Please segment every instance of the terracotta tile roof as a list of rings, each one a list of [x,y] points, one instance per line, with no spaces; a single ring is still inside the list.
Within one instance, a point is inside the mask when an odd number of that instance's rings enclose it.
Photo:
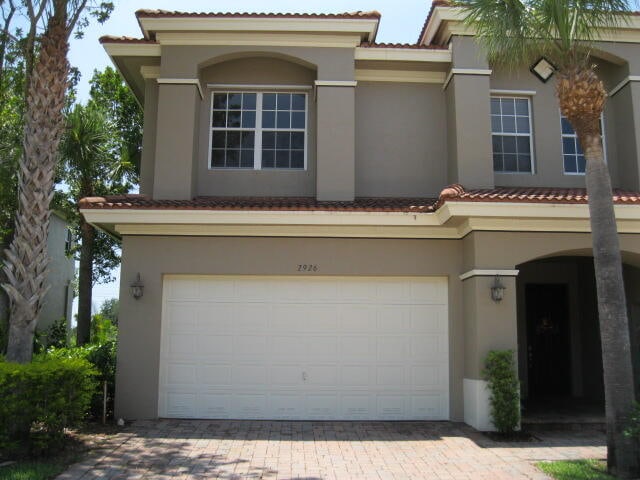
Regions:
[[[348,12],[332,14],[304,13],[238,12],[188,12],[161,10],[142,9],[135,12],[137,18],[159,17],[166,18],[185,18],[194,17],[199,18],[203,17],[222,18],[295,18],[328,19],[381,19],[381,14],[376,11],[364,11]]]
[[[144,195],[126,195],[122,196],[94,197],[81,199],[80,208],[103,209],[149,209],[192,210],[244,210],[267,211],[329,211],[352,212],[431,212],[437,201],[435,198],[358,198],[353,201],[319,201],[312,197],[197,197],[192,200],[153,200]]]
[[[436,7],[441,6],[450,6],[449,2],[446,0],[433,0],[428,14],[418,38],[417,43],[421,43],[423,37],[426,31],[428,25],[434,12]]]
[[[588,196],[585,188],[556,188],[534,187],[529,188],[519,187],[499,187],[492,189],[474,189],[466,190],[460,185],[455,184],[445,188],[441,193],[438,202],[437,208],[447,201],[469,202],[537,203],[560,204],[588,204]],[[613,189],[613,195],[614,203],[619,204],[640,205],[640,192],[625,191],[620,189]]]
[[[386,48],[409,49],[416,49],[439,50],[448,50],[448,47],[444,46],[436,45],[426,45],[412,44],[390,43],[375,43],[363,42],[359,47],[368,48]]]
[[[143,44],[157,44],[157,42],[143,38],[138,38],[123,36],[118,36],[107,35],[99,37],[99,41],[101,44],[108,43],[120,43]]]
[[[353,201],[332,202],[328,201],[319,201],[312,197],[197,197],[192,200],[154,200],[145,195],[129,195],[83,198],[79,206],[84,209],[127,209],[168,210],[205,210],[306,211],[372,212],[432,213],[448,201],[465,202],[526,203],[565,204],[585,204],[589,201],[585,189],[544,188],[512,188],[476,189],[466,190],[460,185],[451,185],[442,190],[438,199],[432,198],[357,198]],[[619,205],[640,205],[640,192],[633,192],[614,189],[614,202]]]

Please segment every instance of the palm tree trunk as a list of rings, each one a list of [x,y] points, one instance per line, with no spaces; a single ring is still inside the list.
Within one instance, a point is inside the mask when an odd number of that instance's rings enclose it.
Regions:
[[[66,27],[66,1],[58,0],[54,2],[54,13],[42,38],[40,53],[31,78],[25,117],[24,154],[20,162],[19,179],[19,203],[14,238],[6,252],[7,260],[4,269],[9,282],[2,285],[10,298],[11,308],[7,360],[22,363],[30,362],[33,351],[33,335],[47,289],[46,276],[48,263],[47,244],[50,213],[49,207],[53,196],[54,178],[58,147],[63,131],[63,120],[62,113],[67,85],[68,65],[67,59],[68,47]]]
[[[614,210],[610,177],[607,166],[604,162],[603,149],[600,134],[585,134],[582,142],[587,165],[586,178],[591,224],[594,261],[597,288],[598,306],[603,362],[607,430],[608,470],[621,478],[637,478],[640,474],[639,454],[636,440],[623,434],[628,425],[634,402],[634,381],[631,359],[629,330],[619,242]]]
[[[89,343],[90,339],[91,318],[92,296],[92,284],[95,229],[82,218],[81,219],[80,229],[81,235],[81,241],[79,273],[79,292],[77,324],[77,345],[83,345]]]

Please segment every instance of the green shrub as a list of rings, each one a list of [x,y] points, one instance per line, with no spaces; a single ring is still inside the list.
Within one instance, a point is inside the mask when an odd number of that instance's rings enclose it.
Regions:
[[[102,344],[116,340],[117,336],[117,328],[114,324],[111,319],[101,314],[97,314],[92,317],[91,328],[91,343],[98,344]]]
[[[507,434],[513,433],[518,427],[520,422],[520,408],[519,387],[513,350],[505,351],[490,351],[487,356],[483,373],[490,392],[490,412],[494,426],[500,433]]]
[[[67,347],[67,323],[65,318],[60,318],[51,325],[47,331],[46,339],[47,347],[62,348]]]
[[[101,344],[91,344],[80,347],[53,349],[49,349],[46,353],[46,357],[50,358],[65,359],[83,359],[89,362],[93,367],[97,373],[96,377],[97,383],[91,399],[91,407],[90,411],[92,418],[99,419],[102,417],[103,405],[103,382],[107,381],[107,394],[108,398],[107,407],[107,416],[111,418],[113,410],[113,401],[115,389],[116,354],[117,344],[114,340]]]
[[[629,424],[624,432],[625,436],[634,437],[640,439],[640,402],[636,402],[635,404],[629,420]]]
[[[85,420],[92,394],[95,389],[95,371],[89,362],[80,358],[69,358],[63,359],[42,357],[35,359],[32,363],[24,365],[6,362],[0,362],[0,450],[6,452],[12,452],[29,449],[33,454],[47,453],[60,443],[66,428],[78,425]]]

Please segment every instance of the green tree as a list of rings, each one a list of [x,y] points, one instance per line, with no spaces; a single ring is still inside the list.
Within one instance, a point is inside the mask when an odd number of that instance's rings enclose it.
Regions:
[[[623,433],[634,406],[634,392],[629,333],[620,249],[612,197],[611,181],[604,157],[599,123],[606,99],[605,87],[597,74],[591,54],[594,44],[605,29],[619,26],[630,18],[630,2],[623,0],[456,0],[453,5],[461,6],[466,14],[466,24],[475,30],[476,37],[484,47],[491,64],[514,68],[529,65],[538,57],[545,56],[557,67],[556,91],[561,111],[567,118],[576,132],[586,158],[586,186],[588,191],[603,359],[607,427],[608,470],[622,478],[637,478],[640,474],[637,444]]]
[[[88,343],[91,335],[91,320],[92,288],[94,284],[112,280],[112,271],[120,262],[118,242],[112,237],[86,223],[78,211],[79,199],[89,196],[127,193],[137,184],[142,138],[142,111],[135,98],[116,71],[110,67],[101,72],[95,71],[91,80],[90,99],[86,106],[77,106],[67,115],[68,125],[61,149],[63,159],[59,177],[68,187],[68,191],[58,199],[58,203],[67,214],[77,239],[80,267],[78,283],[79,287],[79,305],[76,337],[78,346]]]
[[[23,363],[30,361],[33,351],[33,337],[39,313],[47,291],[46,274],[48,264],[47,245],[50,212],[59,145],[64,128],[63,111],[68,84],[68,38],[78,25],[86,26],[87,14],[96,16],[100,22],[106,20],[113,7],[110,1],[89,4],[89,0],[22,0],[8,4],[15,9],[12,18],[26,18],[28,25],[23,51],[25,66],[25,108],[23,134],[23,151],[19,159],[18,180],[18,207],[12,241],[6,252],[4,270],[7,280],[2,286],[9,296],[11,306],[7,353],[7,360]],[[10,37],[8,33],[0,36],[0,51],[5,52]],[[11,32],[11,20],[7,20],[2,9],[5,26],[3,32]],[[0,6],[6,6],[3,0]]]

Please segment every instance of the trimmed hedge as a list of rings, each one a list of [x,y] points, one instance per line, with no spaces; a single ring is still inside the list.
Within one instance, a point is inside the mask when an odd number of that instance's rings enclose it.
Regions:
[[[497,430],[503,434],[512,434],[520,425],[520,407],[519,384],[513,350],[499,351],[495,350],[488,353],[485,363],[484,376],[487,381],[490,394],[490,411],[493,423]]]
[[[107,392],[108,396],[107,409],[107,415],[110,419],[113,415],[113,400],[115,392],[115,378],[117,342],[112,340],[101,344],[89,344],[81,347],[65,348],[54,348],[50,349],[44,354],[44,358],[69,359],[83,359],[89,362],[97,373],[96,379],[98,380],[91,401],[91,407],[90,412],[93,419],[98,419],[102,418],[103,406],[103,382],[107,382]]]
[[[35,359],[32,363],[22,365],[8,362],[0,362],[0,437],[0,450],[9,454],[17,452],[37,454],[46,453],[58,445],[64,436],[64,429],[82,424],[86,416],[95,387],[96,372],[88,361],[81,359],[57,359],[44,357]]]

